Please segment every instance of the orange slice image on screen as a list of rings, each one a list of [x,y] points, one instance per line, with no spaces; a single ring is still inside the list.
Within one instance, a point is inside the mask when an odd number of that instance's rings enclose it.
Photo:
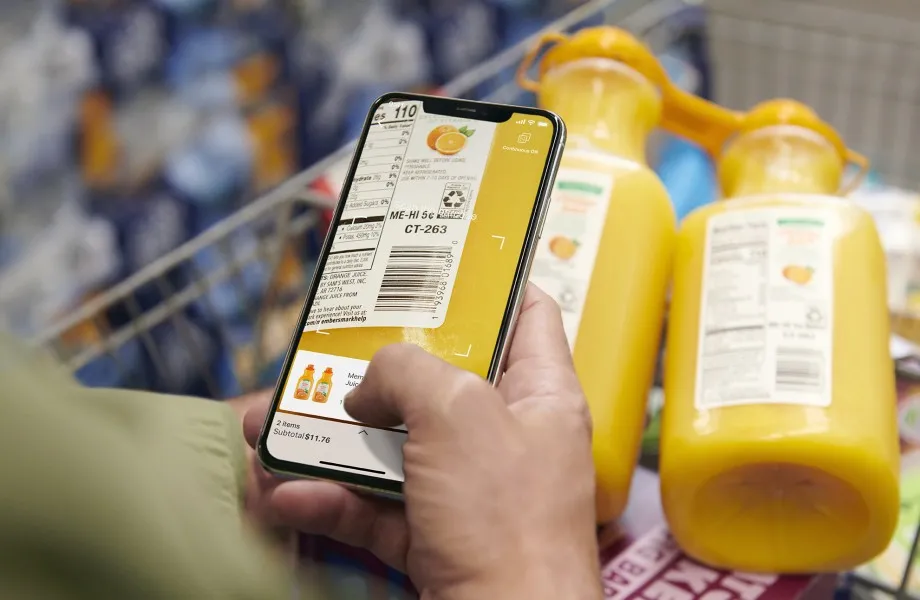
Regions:
[[[810,267],[795,265],[789,265],[783,269],[782,274],[788,280],[799,285],[805,285],[809,283],[812,278],[813,273],[813,269]]]
[[[568,260],[572,258],[578,249],[578,242],[565,236],[555,236],[549,243],[549,248],[552,254],[563,260]]]
[[[456,132],[447,132],[438,137],[435,143],[435,150],[443,155],[452,155],[456,154],[462,150],[466,143],[467,137],[458,131]]]
[[[428,135],[427,140],[427,144],[430,149],[437,151],[436,143],[439,138],[446,133],[457,132],[458,128],[452,125],[446,124],[434,128]]]

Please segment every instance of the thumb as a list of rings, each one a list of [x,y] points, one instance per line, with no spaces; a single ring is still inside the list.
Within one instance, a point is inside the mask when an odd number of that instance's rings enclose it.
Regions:
[[[489,393],[491,387],[476,375],[458,368],[428,353],[416,345],[406,343],[386,346],[375,354],[361,383],[345,397],[345,410],[356,420],[376,427],[394,427],[404,423],[409,430],[420,424],[449,424],[454,398],[466,398],[467,403],[495,405]]]

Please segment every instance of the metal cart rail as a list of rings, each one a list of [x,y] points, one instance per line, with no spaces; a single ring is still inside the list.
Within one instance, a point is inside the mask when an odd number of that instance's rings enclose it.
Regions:
[[[642,36],[656,51],[666,48],[674,36],[667,18],[686,4],[703,4],[708,12],[707,25],[715,100],[732,108],[747,108],[758,101],[779,96],[793,97],[808,103],[840,130],[850,144],[871,157],[877,170],[889,183],[918,188],[920,173],[914,165],[920,141],[920,5],[912,0],[683,0],[593,0],[576,8],[546,29],[571,31],[588,24],[613,23]],[[255,338],[235,348],[248,355],[251,367],[238,374],[242,389],[253,389],[258,383],[256,372],[285,348],[297,311],[278,312],[285,296],[279,290],[284,253],[311,231],[322,233],[321,211],[334,205],[336,198],[310,188],[312,184],[350,155],[353,146],[348,145],[86,304],[37,337],[35,342],[50,349],[74,371],[101,357],[108,357],[118,369],[119,347],[138,339],[159,369],[165,359],[151,331],[160,324],[172,323],[190,346],[197,342],[188,333],[184,310],[194,303],[206,302],[214,286],[239,281],[245,268],[259,262],[273,274],[262,302],[246,308],[245,317],[255,324]],[[513,71],[535,38],[530,38],[500,53],[443,87],[443,94],[525,104],[529,98],[514,84]],[[847,588],[908,598],[909,567],[897,588],[854,575],[843,578]],[[246,253],[234,251],[232,236],[243,227],[258,231],[258,244]],[[206,249],[216,249],[222,259],[216,268],[206,271],[194,264],[193,257]],[[101,332],[91,344],[74,344],[68,333],[88,323]],[[114,306],[124,307],[130,318],[116,329],[105,324],[105,315]],[[163,299],[148,307],[137,301],[138,291],[154,286]],[[192,274],[179,285],[168,275],[180,266]],[[305,276],[292,291],[298,305],[308,280]],[[205,375],[209,392],[216,397],[221,393],[213,379]],[[271,315],[288,314],[283,323],[271,323]],[[222,343],[234,345],[222,327]],[[915,536],[910,562],[918,549]]]

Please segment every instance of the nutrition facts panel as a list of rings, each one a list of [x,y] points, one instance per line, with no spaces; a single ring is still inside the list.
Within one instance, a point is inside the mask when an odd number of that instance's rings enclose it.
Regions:
[[[697,359],[697,385],[695,406],[699,409],[758,403],[773,403],[827,406],[830,402],[833,306],[833,243],[837,224],[831,214],[819,209],[784,207],[728,211],[711,217],[708,224],[704,264],[700,338]]]
[[[325,273],[366,270],[372,267],[388,210],[391,204],[404,163],[418,108],[416,103],[406,103],[397,108],[382,108],[376,113],[361,153],[326,265]]]

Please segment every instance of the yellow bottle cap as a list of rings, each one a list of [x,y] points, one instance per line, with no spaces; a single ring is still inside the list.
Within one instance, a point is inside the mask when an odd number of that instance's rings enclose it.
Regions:
[[[840,191],[845,194],[856,188],[865,176],[869,167],[868,159],[860,153],[848,148],[839,134],[831,125],[824,121],[809,107],[797,101],[789,99],[775,99],[760,103],[746,113],[740,114],[735,128],[726,132],[722,137],[711,140],[708,150],[716,156],[730,136],[746,133],[773,126],[784,125],[799,127],[814,132],[833,146],[843,164],[850,163],[859,168],[857,173]],[[720,110],[725,109],[711,105]]]
[[[607,58],[624,64],[634,69],[650,80],[653,84],[660,87],[668,82],[667,73],[660,63],[643,44],[626,31],[612,27],[603,26],[582,29],[572,37],[556,32],[546,32],[527,54],[518,69],[517,78],[519,84],[522,88],[535,92],[539,90],[541,84],[528,78],[527,74],[540,51],[546,44],[555,43],[544,55],[536,68],[540,79],[549,71],[566,63],[587,58]]]
[[[682,90],[671,82],[664,68],[648,47],[626,31],[615,27],[604,26],[583,29],[571,37],[558,32],[549,32],[543,35],[524,58],[517,72],[517,80],[521,87],[533,92],[539,92],[540,83],[527,76],[540,51],[548,44],[553,44],[545,53],[536,67],[539,81],[549,71],[566,63],[587,58],[604,58],[617,61],[633,69],[657,87],[662,97],[662,110],[660,127],[699,145],[713,157],[718,157],[726,143],[736,135],[775,125],[793,125],[813,131],[827,140],[837,150],[842,162],[855,164],[860,169],[857,175],[841,192],[845,193],[855,188],[866,174],[869,164],[864,156],[846,147],[839,134],[805,105],[792,100],[781,99],[764,102],[747,113],[733,111]]]

